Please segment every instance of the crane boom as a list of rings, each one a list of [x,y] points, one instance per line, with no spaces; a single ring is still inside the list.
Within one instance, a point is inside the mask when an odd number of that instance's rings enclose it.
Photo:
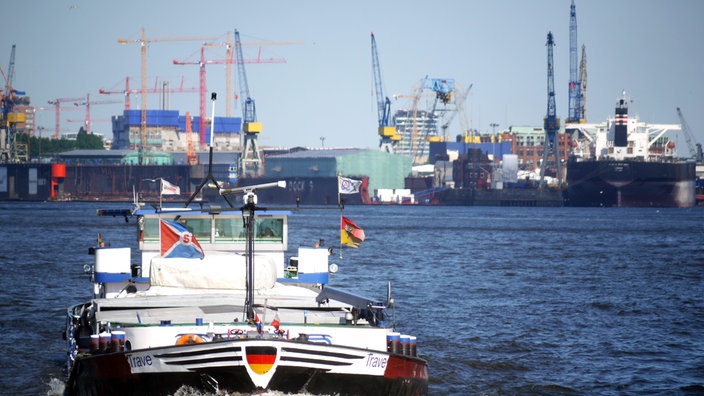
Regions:
[[[577,31],[576,9],[575,8],[574,0],[572,0],[570,10],[570,23],[569,27],[570,41],[570,69],[569,92],[569,107],[568,122],[580,122],[580,116],[580,84],[578,78]]]
[[[9,94],[11,92],[14,80],[15,70],[15,58],[16,46],[14,43],[11,48],[11,53],[8,70],[6,84],[6,90]]]
[[[240,92],[243,99],[242,106],[243,122],[245,123],[256,122],[256,108],[254,99],[250,95],[244,63],[244,59],[240,37],[238,30],[235,30],[235,45],[239,80],[240,84]]]
[[[691,158],[698,162],[702,160],[702,156],[701,145],[693,143],[693,137],[691,131],[688,124],[685,119],[681,110],[678,106],[677,108],[677,112],[685,137],[686,142]]]
[[[246,175],[250,170],[250,164],[253,169],[253,173],[257,176],[260,171],[261,159],[261,154],[258,146],[257,137],[262,130],[262,122],[257,122],[255,101],[250,94],[246,74],[245,65],[239,31],[235,29],[235,44],[236,58],[242,103],[242,109],[244,140],[244,149],[241,157],[239,169],[241,175]]]
[[[391,102],[389,98],[383,94],[383,81],[381,75],[381,71],[376,41],[373,31],[371,34],[371,43],[372,65],[374,81],[374,88],[376,96],[378,119],[378,133],[380,137],[380,149],[390,153],[394,153],[394,147],[401,138],[397,133],[395,126],[392,125],[390,114],[390,108]]]

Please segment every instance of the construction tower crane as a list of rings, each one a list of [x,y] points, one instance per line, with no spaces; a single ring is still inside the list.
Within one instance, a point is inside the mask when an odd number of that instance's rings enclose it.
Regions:
[[[374,79],[374,84],[377,102],[378,120],[378,133],[380,137],[380,150],[393,154],[394,148],[400,140],[401,136],[397,134],[396,127],[392,125],[390,114],[390,106],[391,102],[389,98],[383,94],[383,81],[381,75],[380,65],[375,37],[372,31],[371,36],[372,64]]]
[[[48,104],[51,104],[55,106],[55,132],[53,138],[58,140],[60,137],[60,122],[61,118],[60,116],[61,110],[66,110],[73,109],[78,110],[76,107],[72,108],[62,107],[61,104],[67,102],[77,103],[84,100],[81,96],[76,98],[59,98],[52,100],[48,101]]]
[[[206,43],[200,48],[200,61],[185,61],[173,60],[173,64],[178,65],[199,65],[199,76],[200,86],[199,91],[200,95],[199,108],[199,142],[201,146],[207,145],[206,138],[206,105],[207,101],[206,70],[205,66],[211,64],[224,64],[228,65],[236,62],[229,58],[217,60],[206,60],[205,55],[205,47],[209,45]],[[262,59],[260,55],[257,59],[238,59],[237,63],[284,63],[287,61],[283,58],[278,58]]]
[[[159,87],[159,79],[155,77],[155,83],[153,88],[146,89],[148,94],[156,93],[163,95],[174,93],[190,93],[200,91],[197,87],[184,88],[184,78],[182,77],[180,85],[178,88],[167,87],[162,83],[162,87]],[[141,93],[140,90],[130,88],[130,78],[128,75],[125,79],[125,88],[122,90],[113,90],[99,89],[99,93],[105,95],[116,94],[123,95],[125,99],[124,102],[124,110],[131,110],[131,103],[130,99],[131,95]]]
[[[240,85],[240,93],[242,100],[242,109],[244,140],[244,149],[241,157],[239,169],[241,175],[247,175],[251,165],[254,175],[258,175],[261,167],[261,155],[257,141],[258,134],[262,132],[262,122],[257,122],[256,113],[256,107],[254,99],[251,97],[247,81],[244,58],[242,52],[242,47],[239,32],[235,29],[235,47],[237,60],[238,74]]]
[[[111,104],[120,103],[120,101],[113,100],[95,101],[90,101],[90,94],[88,93],[86,97],[85,101],[74,103],[77,106],[86,106],[85,121],[85,129],[86,133],[91,133],[91,113],[90,109],[92,105]]]
[[[576,10],[574,0],[572,0],[570,10],[570,23],[569,27],[570,41],[570,69],[569,92],[569,101],[567,123],[579,123],[580,122],[580,91],[581,85],[578,79],[578,59],[577,48],[578,44],[577,39],[577,29]]]
[[[540,173],[540,187],[543,188],[545,184],[545,172],[548,162],[549,155],[551,152],[554,156],[557,173],[558,186],[561,186],[561,169],[559,143],[557,137],[557,133],[560,127],[560,121],[556,114],[555,94],[554,87],[553,52],[554,43],[552,34],[550,31],[547,36],[547,88],[548,99],[547,104],[547,113],[544,122],[545,139],[543,151],[543,158]]]
[[[230,39],[229,31],[225,43],[205,43],[204,45],[208,47],[219,46],[224,46],[226,49],[225,69],[226,77],[226,89],[227,93],[226,98],[226,117],[233,117],[233,109],[232,100],[235,96],[232,87],[232,78],[233,74],[232,70],[232,66],[235,62],[234,59],[233,44]],[[250,41],[246,42],[241,42],[242,45],[259,46],[260,50],[257,59],[261,60],[261,46],[266,45],[278,45],[303,44],[303,41]],[[263,62],[260,61],[251,63],[275,63],[273,62]],[[223,63],[222,61],[217,63]]]
[[[693,142],[694,139],[690,128],[683,115],[681,109],[677,107],[677,112],[685,137],[686,143],[689,149],[690,157],[698,163],[703,160],[702,145],[698,143]]]
[[[141,38],[132,40],[118,39],[119,44],[138,43],[141,48],[141,113],[140,136],[140,143],[138,151],[139,153],[138,157],[139,165],[146,165],[144,152],[146,148],[147,144],[146,115],[147,111],[146,97],[147,91],[147,47],[148,43],[164,41],[172,42],[183,41],[212,41],[216,39],[215,37],[185,37],[163,38],[146,38],[145,29],[141,28]]]

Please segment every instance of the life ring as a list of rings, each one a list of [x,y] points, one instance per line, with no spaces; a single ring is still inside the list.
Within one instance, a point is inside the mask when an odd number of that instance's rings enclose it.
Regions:
[[[184,345],[197,344],[204,343],[205,341],[202,337],[196,334],[184,334],[179,337],[176,342],[176,345]]]

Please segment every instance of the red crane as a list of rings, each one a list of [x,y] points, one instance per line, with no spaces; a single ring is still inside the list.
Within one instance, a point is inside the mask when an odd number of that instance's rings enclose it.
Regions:
[[[199,61],[183,61],[173,60],[174,65],[199,65],[200,92],[199,111],[199,142],[201,146],[207,145],[206,134],[206,106],[207,100],[206,71],[205,66],[209,64],[223,64],[230,65],[236,63],[229,53],[227,59],[215,60],[205,60],[205,47],[211,44],[206,44],[201,47]],[[282,58],[272,58],[262,59],[260,55],[257,59],[246,59],[242,63],[284,63],[287,61]],[[230,76],[230,72],[226,75]]]
[[[54,138],[59,140],[60,136],[60,112],[63,108],[63,110],[67,110],[70,108],[61,107],[61,103],[70,102],[76,103],[84,99],[80,97],[78,98],[56,98],[58,99],[48,101],[48,103],[55,106],[55,131]]]
[[[217,38],[211,37],[188,37],[166,38],[147,38],[143,27],[141,30],[141,38],[132,40],[118,39],[118,43],[122,44],[135,43],[140,44],[141,50],[141,100],[142,98],[141,109],[140,141],[139,150],[139,164],[144,166],[144,151],[147,145],[146,122],[146,100],[147,88],[146,84],[147,68],[146,58],[147,54],[147,47],[148,43],[163,41],[169,41],[173,42],[180,41],[212,41]]]
[[[184,79],[182,78],[180,86],[177,88],[165,87],[163,83],[161,87],[158,87],[158,79],[157,77],[153,88],[147,88],[147,94],[157,93],[163,95],[170,93],[187,93],[198,92],[198,88],[194,87],[186,88],[184,86]],[[130,98],[132,94],[138,94],[142,92],[137,89],[130,89],[130,78],[128,75],[125,79],[125,88],[122,90],[113,90],[99,89],[99,93],[104,95],[115,94],[119,94],[125,96],[125,110],[131,110],[131,105]]]
[[[91,133],[91,116],[90,109],[91,105],[110,104],[121,103],[115,100],[95,101],[90,101],[90,94],[87,93],[85,101],[73,103],[77,106],[86,106],[85,125],[85,129],[86,133]]]

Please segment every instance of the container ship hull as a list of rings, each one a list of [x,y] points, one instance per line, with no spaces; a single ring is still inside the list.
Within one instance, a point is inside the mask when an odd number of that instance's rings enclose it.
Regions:
[[[635,160],[611,160],[579,161],[572,159],[567,163],[567,198],[570,206],[585,207],[674,207],[685,208],[695,206],[695,162],[650,162]]]

